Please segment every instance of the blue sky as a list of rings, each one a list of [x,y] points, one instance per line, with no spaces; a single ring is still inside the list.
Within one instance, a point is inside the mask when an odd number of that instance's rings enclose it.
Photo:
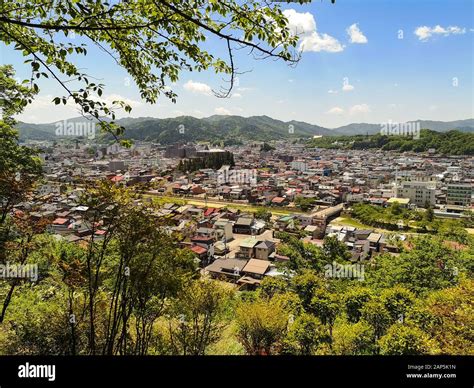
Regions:
[[[122,98],[133,106],[131,116],[175,117],[183,114],[204,117],[216,114],[265,115],[284,120],[300,120],[327,127],[335,127],[353,122],[378,122],[424,119],[447,121],[474,117],[473,67],[474,43],[474,2],[467,0],[337,0],[335,5],[326,0],[304,5],[291,4],[284,5],[291,24],[301,35],[300,43],[304,46],[302,59],[295,69],[280,61],[256,61],[241,50],[235,57],[239,70],[249,72],[240,76],[232,98],[220,99],[209,93],[209,88],[216,89],[223,85],[222,76],[212,72],[200,73],[182,73],[179,82],[171,87],[179,95],[176,105],[163,98],[155,105],[148,105],[141,100],[137,89],[124,70],[117,67],[112,60],[91,46],[87,57],[73,61],[106,84],[105,99]],[[42,81],[39,98],[18,118],[28,122],[51,122],[77,115],[73,106],[57,107],[49,104],[53,96],[62,94],[61,88],[52,81]],[[13,63],[20,78],[28,78],[29,66],[23,64],[23,58],[10,48],[0,46],[2,63]],[[205,47],[224,58],[226,54],[222,41],[210,38]]]

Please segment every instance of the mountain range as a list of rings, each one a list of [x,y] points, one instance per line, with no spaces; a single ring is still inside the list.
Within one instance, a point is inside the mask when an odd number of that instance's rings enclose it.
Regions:
[[[159,142],[163,144],[169,144],[179,141],[199,141],[224,142],[228,144],[237,143],[244,140],[264,141],[277,140],[283,140],[289,138],[311,137],[319,135],[326,136],[368,134],[380,133],[381,124],[355,123],[332,129],[299,121],[292,121],[286,122],[274,119],[267,116],[254,116],[250,117],[219,115],[215,115],[205,118],[197,118],[190,116],[184,116],[164,119],[148,117],[120,119],[116,122],[126,128],[125,138],[134,140]],[[20,140],[52,140],[59,139],[56,135],[56,122],[45,124],[35,124],[20,122],[16,125],[20,135]],[[460,131],[474,133],[474,119],[469,119],[446,122],[438,121],[416,120],[420,127],[440,132],[444,132],[455,129]],[[68,123],[91,122],[81,116],[67,120]]]

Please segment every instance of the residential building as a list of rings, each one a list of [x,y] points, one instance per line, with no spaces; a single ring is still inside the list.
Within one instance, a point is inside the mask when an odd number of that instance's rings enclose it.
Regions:
[[[447,195],[447,202],[449,205],[470,206],[472,201],[472,195],[473,191],[471,183],[455,182],[457,183],[452,183],[448,184]]]

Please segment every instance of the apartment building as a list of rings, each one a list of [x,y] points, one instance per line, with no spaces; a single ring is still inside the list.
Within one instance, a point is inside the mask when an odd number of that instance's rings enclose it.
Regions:
[[[448,184],[447,195],[447,204],[452,205],[467,206],[471,206],[472,196],[472,183],[455,182],[457,183],[452,183]]]
[[[435,182],[406,181],[402,181],[396,188],[396,197],[401,198],[409,198],[411,203],[413,203],[418,206],[423,207],[427,204],[431,205],[435,205],[436,200],[435,196],[436,192]]]

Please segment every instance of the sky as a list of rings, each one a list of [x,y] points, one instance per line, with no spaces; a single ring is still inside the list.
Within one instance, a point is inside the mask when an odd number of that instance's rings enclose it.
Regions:
[[[120,113],[118,117],[175,117],[183,115],[206,117],[216,114],[229,114],[245,116],[265,115],[285,121],[296,120],[333,128],[351,123],[405,122],[418,119],[447,121],[474,118],[474,2],[469,0],[338,0],[333,4],[327,0],[302,5],[291,3],[282,5],[291,27],[300,37],[298,48],[302,50],[302,58],[296,67],[290,67],[282,61],[256,61],[243,50],[236,52],[235,60],[239,70],[246,73],[239,75],[232,97],[225,99],[214,96],[212,91],[226,85],[222,76],[213,72],[193,73],[182,72],[179,81],[170,87],[178,94],[177,104],[173,104],[163,96],[156,104],[150,105],[141,100],[138,89],[126,72],[115,64],[112,59],[90,45],[86,59],[78,57],[75,63],[106,85],[104,99],[108,101],[122,99],[132,106],[132,114]],[[75,106],[55,106],[50,102],[55,95],[63,95],[61,88],[51,80],[42,80],[36,101],[18,117],[22,121],[34,123],[46,123],[78,116]],[[23,64],[24,58],[10,47],[0,46],[1,63],[13,64],[20,79],[28,78],[30,66]],[[226,58],[226,48],[223,41],[211,37],[204,45],[211,51]]]

